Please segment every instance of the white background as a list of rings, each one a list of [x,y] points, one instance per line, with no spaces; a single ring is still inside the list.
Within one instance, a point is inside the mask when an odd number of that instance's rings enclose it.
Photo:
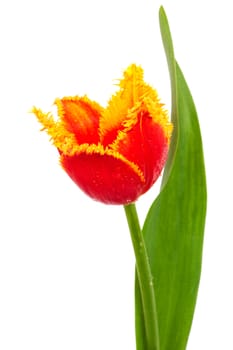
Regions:
[[[87,94],[104,105],[115,88],[113,84],[115,78],[120,78],[123,70],[132,62],[143,65],[146,80],[157,88],[163,101],[170,108],[169,78],[159,31],[158,10],[161,4],[165,7],[172,31],[176,55],[191,89],[199,114],[205,152],[209,195],[202,276],[195,316],[187,350],[233,350],[232,326],[233,320],[233,282],[232,167],[232,85],[233,71],[232,36],[233,30],[231,1],[131,0],[85,0],[2,1],[0,4],[0,141],[1,145],[0,202],[0,349],[48,350],[99,349],[104,350],[135,349],[133,313],[134,258],[123,209],[115,206],[107,206],[94,202],[85,196],[59,167],[57,152],[49,143],[47,135],[39,132],[40,127],[33,116],[28,113],[32,105],[50,109],[55,97]],[[149,207],[158,190],[158,185],[138,201],[138,209],[142,223]]]

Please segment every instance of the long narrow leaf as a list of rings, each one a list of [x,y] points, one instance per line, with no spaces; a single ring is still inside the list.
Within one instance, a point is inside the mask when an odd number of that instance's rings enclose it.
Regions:
[[[154,280],[160,335],[161,350],[185,350],[192,322],[200,278],[204,229],[206,209],[206,186],[204,162],[200,130],[196,111],[192,97],[183,75],[174,58],[173,47],[168,22],[164,11],[161,7],[160,14],[160,26],[170,73],[172,92],[172,118],[175,130],[169,157],[164,175],[161,192],[151,207],[144,224],[143,230]],[[137,350],[144,350],[142,339],[144,334],[143,317],[139,318],[142,308],[137,282],[135,286],[136,314]]]

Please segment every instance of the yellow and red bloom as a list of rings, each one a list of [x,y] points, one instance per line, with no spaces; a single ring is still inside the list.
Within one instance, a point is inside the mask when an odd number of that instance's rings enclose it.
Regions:
[[[166,111],[161,103],[155,90],[143,81],[143,69],[133,64],[127,68],[119,84],[119,90],[110,100],[105,108],[85,97],[66,97],[54,100],[58,111],[58,120],[54,119],[51,113],[45,113],[34,107],[33,112],[50,136],[60,155],[60,162],[63,168],[75,183],[87,194],[94,199],[109,204],[128,204],[136,201],[138,197],[144,193],[152,186],[159,176],[166,161],[172,128]]]

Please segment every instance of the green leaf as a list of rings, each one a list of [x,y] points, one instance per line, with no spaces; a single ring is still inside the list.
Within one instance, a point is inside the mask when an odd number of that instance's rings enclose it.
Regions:
[[[160,350],[185,350],[192,322],[200,278],[204,229],[206,210],[206,188],[205,171],[201,136],[196,109],[188,87],[179,66],[175,61],[172,41],[168,23],[164,9],[160,8],[160,28],[169,69],[172,95],[172,119],[174,130],[168,159],[164,173],[160,194],[151,206],[144,224],[143,231],[154,281],[160,336]],[[140,294],[136,277],[135,291],[136,313],[136,330],[137,350],[149,350],[144,343],[145,333]]]

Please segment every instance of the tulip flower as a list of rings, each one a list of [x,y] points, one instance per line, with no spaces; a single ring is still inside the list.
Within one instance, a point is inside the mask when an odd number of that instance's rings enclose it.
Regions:
[[[51,113],[45,113],[34,106],[33,112],[50,136],[60,155],[60,164],[75,183],[88,195],[94,199],[107,204],[127,204],[135,202],[137,198],[151,188],[159,176],[164,166],[167,157],[172,128],[171,124],[168,119],[168,114],[154,89],[144,82],[142,68],[132,63],[125,71],[123,77],[119,82],[119,89],[116,94],[111,97],[106,108],[101,107],[98,103],[90,100],[87,96],[81,97],[66,97],[55,100],[59,120],[55,120]]]

